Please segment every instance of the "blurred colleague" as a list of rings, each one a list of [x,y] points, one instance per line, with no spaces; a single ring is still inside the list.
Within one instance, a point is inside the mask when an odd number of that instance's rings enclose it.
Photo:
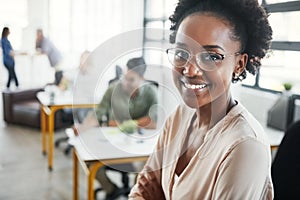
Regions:
[[[59,77],[56,78],[56,83],[62,91],[63,90],[72,89],[73,85],[74,87],[75,80],[78,75],[82,75],[82,76],[86,74],[88,69],[88,65],[86,61],[90,54],[90,52],[86,50],[81,54],[79,64],[79,66],[75,68],[69,70],[63,71],[61,71],[57,74],[59,74]]]
[[[5,67],[8,71],[9,76],[8,79],[6,87],[7,87],[8,90],[10,87],[10,83],[13,79],[15,82],[16,87],[20,86],[15,72],[15,63],[14,56],[15,54],[11,44],[9,40],[8,41],[8,36],[10,33],[10,31],[8,27],[4,27],[2,33],[1,43],[3,56],[3,63]]]
[[[88,86],[90,78],[91,77],[86,77],[89,79],[88,80],[84,82],[82,77],[83,77],[87,74],[88,70],[88,64],[87,60],[90,54],[90,52],[86,50],[80,56],[79,66],[73,69],[65,71],[58,71],[55,73],[56,77],[55,83],[58,87],[60,90],[64,91],[68,90],[69,91],[73,91],[75,84],[76,78],[81,77],[80,82],[81,84],[85,84]],[[73,115],[77,117],[78,121],[81,122],[86,116],[89,111],[93,109],[89,108],[82,108],[74,109],[67,108],[69,109],[64,109],[65,113],[68,113],[68,117],[69,116],[73,117]],[[88,89],[85,88],[87,93]],[[81,85],[81,87],[79,88],[85,87]]]
[[[81,125],[76,129],[81,131],[93,126],[97,126],[103,124],[110,126],[117,126],[125,131],[135,129],[138,127],[149,128],[156,128],[157,116],[157,112],[156,107],[157,103],[157,94],[155,86],[152,83],[145,81],[144,76],[146,69],[146,64],[142,57],[130,59],[127,63],[127,69],[120,81],[116,81],[110,84],[96,110],[96,114],[90,112]],[[103,168],[99,169],[96,175],[96,179],[100,182],[103,189],[106,193],[106,199],[113,199],[118,196],[121,191],[106,175],[107,166]],[[114,165],[107,168],[113,167],[115,169],[133,171],[134,167],[130,164],[126,164],[122,165]]]
[[[39,53],[46,54],[49,60],[51,67],[54,67],[57,71],[58,66],[62,60],[62,56],[60,52],[50,40],[44,36],[43,31],[42,29],[37,29],[36,42],[36,49]]]
[[[131,58],[127,63],[127,70],[124,74],[121,81],[116,81],[112,83],[106,91],[103,97],[96,110],[96,117],[94,113],[90,113],[80,126],[78,128],[79,132],[93,126],[98,126],[103,120],[103,116],[106,115],[107,121],[108,126],[116,126],[121,124],[130,120],[134,120],[139,127],[150,128],[156,128],[156,122],[157,114],[154,108],[157,103],[157,94],[155,89],[152,83],[147,82],[144,78],[144,74],[146,70],[146,66],[145,62],[143,58]]]

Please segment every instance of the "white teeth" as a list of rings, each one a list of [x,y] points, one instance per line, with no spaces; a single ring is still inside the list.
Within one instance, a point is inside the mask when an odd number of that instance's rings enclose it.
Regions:
[[[206,87],[208,85],[204,84],[194,85],[195,84],[184,83],[185,87],[189,89],[201,89]]]

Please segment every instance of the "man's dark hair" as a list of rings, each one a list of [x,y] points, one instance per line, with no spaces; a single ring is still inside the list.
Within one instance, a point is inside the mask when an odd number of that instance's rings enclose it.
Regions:
[[[261,64],[260,59],[265,56],[270,46],[270,42],[272,38],[272,30],[267,19],[268,15],[262,6],[259,5],[257,0],[180,0],[173,14],[170,18],[172,24],[170,29],[175,32],[173,32],[170,37],[170,42],[175,43],[176,32],[179,26],[185,17],[195,13],[206,13],[227,21],[232,25],[232,40],[240,41],[241,45],[240,53],[248,53],[248,61],[245,69],[252,74],[255,74]],[[237,78],[232,77],[234,82],[245,79],[246,77],[246,70]]]
[[[146,65],[144,59],[141,57],[136,57],[138,58],[134,58],[130,59],[127,63],[127,66],[128,70],[131,70],[137,73],[138,75],[139,73],[139,76],[143,77],[146,70]]]

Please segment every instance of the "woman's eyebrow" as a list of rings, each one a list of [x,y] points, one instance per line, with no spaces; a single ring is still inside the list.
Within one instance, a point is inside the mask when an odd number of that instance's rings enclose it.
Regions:
[[[178,42],[175,43],[176,46],[186,47],[188,46],[184,43]]]
[[[220,50],[225,51],[224,48],[220,47],[222,46],[216,45],[204,45],[202,46],[204,50],[205,48],[206,50],[211,49],[222,49]],[[188,45],[184,43],[180,42],[176,42],[175,45],[177,46],[184,47],[188,47]]]
[[[220,49],[224,51],[225,51],[221,46],[217,45],[204,45],[203,48],[206,49]]]

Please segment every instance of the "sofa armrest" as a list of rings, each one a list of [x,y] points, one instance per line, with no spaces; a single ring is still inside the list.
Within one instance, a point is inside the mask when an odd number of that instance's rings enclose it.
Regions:
[[[28,101],[31,100],[35,100],[36,98],[36,93],[40,91],[43,91],[43,88],[36,88],[34,89],[30,89],[14,91],[4,91],[2,92],[3,104],[3,117],[4,121],[8,122],[8,123],[13,121],[13,114],[12,109],[14,104],[18,102]]]
[[[36,96],[37,92],[45,90],[42,88],[36,88],[34,89],[30,89],[14,91],[4,91],[3,93],[8,99],[9,97],[10,102],[14,103],[19,102],[25,101],[32,100],[36,99]]]

